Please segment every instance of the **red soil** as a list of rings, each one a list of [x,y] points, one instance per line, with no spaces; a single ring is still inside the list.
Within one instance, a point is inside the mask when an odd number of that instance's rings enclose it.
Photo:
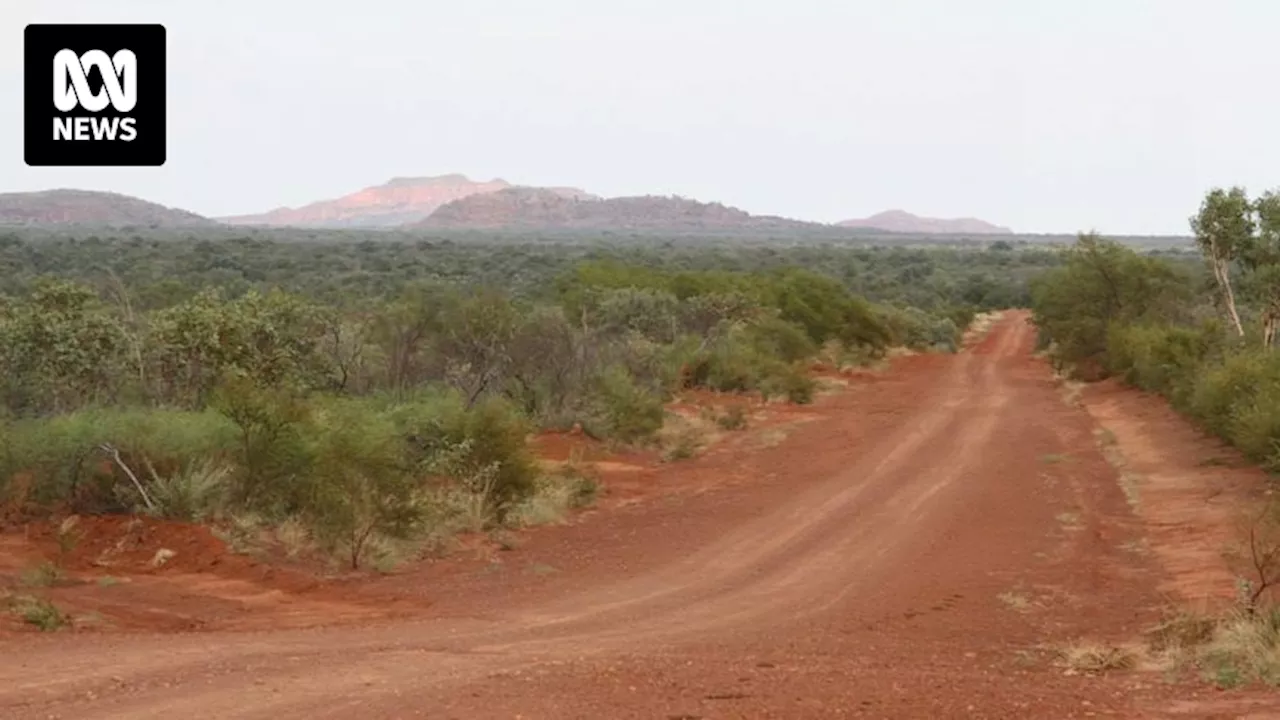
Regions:
[[[598,507],[563,525],[529,530],[515,550],[418,564],[386,577],[326,582],[297,592],[274,585],[259,566],[233,571],[225,551],[214,564],[200,533],[146,536],[180,546],[172,568],[142,569],[154,541],[126,553],[133,584],[51,589],[57,602],[80,590],[82,607],[101,607],[118,591],[147,587],[113,606],[151,615],[122,625],[146,632],[15,634],[0,640],[2,717],[454,717],[593,718],[848,717],[939,718],[1262,717],[1267,696],[1237,693],[1226,703],[1198,683],[1135,670],[1096,677],[1063,673],[1050,649],[1081,640],[1126,641],[1157,621],[1175,593],[1216,586],[1210,552],[1189,566],[1174,561],[1199,540],[1190,534],[1175,553],[1157,551],[1172,538],[1160,520],[1171,495],[1148,490],[1136,514],[1096,439],[1090,414],[1064,402],[1047,364],[1031,355],[1034,333],[1022,313],[1011,313],[964,353],[901,357],[873,381],[858,380],[809,407],[755,406],[748,430],[728,433],[694,460],[665,464],[646,454],[616,456],[580,437],[540,436],[536,446],[551,460],[598,453],[610,491]],[[1150,479],[1183,462],[1176,422],[1140,426],[1154,453],[1127,442],[1132,392],[1111,388],[1108,422],[1123,453]],[[10,534],[0,549],[4,573],[30,558],[31,542]],[[206,632],[174,634],[165,614],[198,620]],[[1187,506],[1179,521],[1221,526],[1220,517]],[[74,567],[93,573],[88,549],[77,553]],[[46,536],[35,531],[35,546],[50,552]],[[1129,552],[1142,540],[1153,552]],[[695,396],[684,411],[708,401]]]

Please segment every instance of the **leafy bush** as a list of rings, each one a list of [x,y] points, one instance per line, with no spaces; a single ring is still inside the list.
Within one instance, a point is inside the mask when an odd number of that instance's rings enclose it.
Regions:
[[[513,504],[532,492],[538,471],[526,443],[530,426],[507,401],[494,397],[487,398],[469,409],[456,393],[443,394],[424,394],[409,401],[395,403],[389,410],[399,436],[407,439],[413,449],[411,459],[418,471],[427,474],[445,473],[463,483],[467,491],[482,494],[500,519]]]
[[[936,348],[951,352],[958,347],[961,332],[953,320],[948,317],[935,316],[917,308],[902,308],[890,306],[883,306],[877,309],[877,313],[885,325],[889,328],[893,343],[915,350],[932,350]]]
[[[411,535],[425,516],[424,502],[418,481],[407,461],[409,447],[392,417],[359,400],[334,400],[317,409],[309,432],[314,454],[314,460],[307,500],[301,510],[315,538],[329,549],[346,551],[352,569],[358,568],[371,544],[381,539],[404,539]]]
[[[629,373],[616,365],[606,370],[598,379],[596,385],[594,415],[600,420],[596,425],[605,437],[627,443],[634,443],[648,439],[662,427],[664,415],[663,398],[638,385]]]
[[[816,382],[807,374],[802,366],[794,365],[782,365],[777,367],[761,381],[760,386],[762,394],[766,399],[777,396],[785,397],[789,401],[796,404],[808,404],[812,402],[816,388]]]
[[[1240,408],[1248,407],[1256,396],[1263,394],[1264,390],[1280,382],[1280,359],[1263,352],[1253,351],[1241,351],[1228,354],[1220,364],[1208,367],[1198,380],[1190,398],[1190,412],[1211,431],[1228,440],[1232,440],[1234,435],[1234,424]]]
[[[1195,380],[1205,362],[1217,349],[1216,338],[1220,335],[1216,328],[1203,329],[1161,325],[1124,325],[1116,323],[1110,328],[1107,342],[1109,370],[1122,376],[1125,381],[1146,390],[1165,394],[1178,406],[1185,406],[1193,392]]]
[[[237,472],[231,499],[234,504],[255,509],[274,517],[283,517],[299,511],[307,502],[308,479],[313,468],[313,455],[306,436],[313,408],[295,389],[288,387],[266,387],[243,375],[226,377],[213,395],[213,406],[238,429],[235,456]]]
[[[1057,363],[1075,367],[1106,367],[1112,364],[1108,359],[1108,335],[1113,324],[1164,323],[1183,318],[1187,314],[1192,283],[1181,268],[1155,258],[1140,255],[1131,249],[1093,235],[1081,235],[1074,246],[1063,251],[1064,264],[1036,278],[1031,285],[1033,319],[1053,342],[1053,354]]]
[[[1280,471],[1280,382],[1273,376],[1270,382],[1257,388],[1254,394],[1234,407],[1229,432],[1231,441],[1245,456],[1272,471]]]
[[[34,511],[64,505],[75,512],[88,513],[128,510],[132,503],[124,503],[116,488],[129,484],[125,474],[101,449],[106,444],[118,449],[124,462],[144,479],[147,463],[163,473],[176,471],[192,459],[222,457],[234,453],[237,436],[235,425],[217,413],[135,408],[86,409],[64,415],[18,420],[7,423],[5,443],[0,443],[0,479],[5,501]],[[12,481],[20,475],[27,481],[20,487]]]
[[[780,318],[773,317],[762,319],[747,325],[743,332],[746,341],[755,352],[763,356],[773,357],[786,363],[794,363],[812,358],[817,353],[818,347],[801,328]]]

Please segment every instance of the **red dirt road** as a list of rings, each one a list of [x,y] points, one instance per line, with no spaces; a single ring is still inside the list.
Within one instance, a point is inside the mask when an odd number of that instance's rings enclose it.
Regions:
[[[1158,674],[1137,671],[1094,677],[1066,674],[1050,648],[1081,639],[1128,641],[1159,619],[1169,575],[1157,554],[1125,551],[1147,533],[1093,439],[1094,423],[1083,409],[1065,404],[1046,365],[1031,355],[1034,333],[1024,314],[1010,313],[976,346],[957,355],[905,357],[881,378],[832,397],[816,409],[817,419],[774,443],[726,445],[669,472],[706,492],[670,494],[591,515],[573,526],[539,530],[502,565],[472,564],[443,578],[426,570],[388,579],[379,591],[389,599],[417,593],[426,607],[409,617],[333,627],[173,634],[50,634],[0,639],[0,718],[765,718],[855,717],[904,718],[1242,717],[1185,702],[1215,693],[1203,686],[1170,684]]]

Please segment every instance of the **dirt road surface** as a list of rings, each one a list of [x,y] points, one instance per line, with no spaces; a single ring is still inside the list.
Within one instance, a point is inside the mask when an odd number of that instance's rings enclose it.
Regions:
[[[1009,313],[976,345],[956,355],[903,357],[881,378],[829,399],[814,422],[754,451],[711,452],[682,468],[687,477],[733,474],[711,490],[639,503],[538,534],[503,566],[478,566],[435,586],[412,576],[388,580],[395,591],[430,598],[429,608],[409,617],[321,627],[180,633],[36,634],[0,640],[0,718],[660,718],[934,718],[1245,717],[1241,707],[1205,704],[1215,691],[1140,671],[1093,676],[1075,674],[1055,664],[1055,648],[1080,641],[1130,641],[1160,617],[1168,575],[1157,554],[1129,552],[1145,531],[1095,441],[1089,413],[1065,403],[1046,364],[1032,356],[1034,330],[1022,313]]]

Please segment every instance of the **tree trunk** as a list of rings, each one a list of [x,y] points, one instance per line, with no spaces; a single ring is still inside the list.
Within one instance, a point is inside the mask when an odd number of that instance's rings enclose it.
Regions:
[[[1223,290],[1224,298],[1230,318],[1239,336],[1243,337],[1245,333],[1237,310],[1234,295],[1229,276],[1229,269],[1224,261],[1214,260],[1213,265],[1215,276]]]

